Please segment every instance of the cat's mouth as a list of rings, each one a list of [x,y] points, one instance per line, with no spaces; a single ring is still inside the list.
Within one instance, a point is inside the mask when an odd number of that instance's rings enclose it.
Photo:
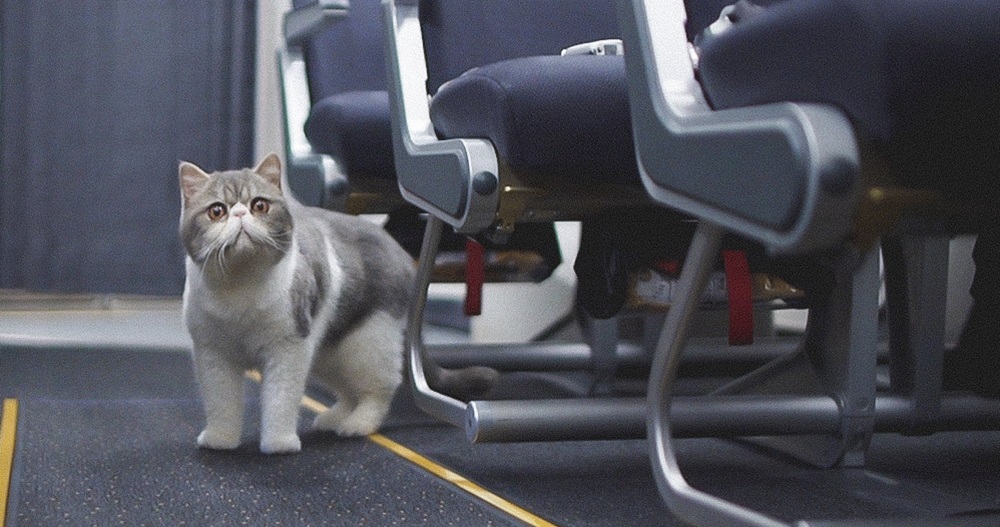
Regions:
[[[227,247],[232,249],[233,248],[241,249],[250,248],[257,245],[257,241],[247,228],[241,226],[232,241]]]
[[[253,242],[257,241],[263,233],[259,232],[259,228],[250,221],[245,218],[240,218],[235,227],[236,232],[232,239],[232,243],[236,243],[242,240]]]

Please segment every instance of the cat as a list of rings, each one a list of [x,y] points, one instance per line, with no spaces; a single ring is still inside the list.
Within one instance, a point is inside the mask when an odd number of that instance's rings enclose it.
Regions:
[[[265,453],[294,453],[302,448],[297,432],[300,401],[310,375],[334,392],[337,403],[314,418],[314,428],[350,437],[368,435],[379,429],[388,412],[393,395],[402,381],[403,333],[415,281],[414,260],[378,225],[365,219],[301,204],[283,191],[281,161],[272,153],[254,168],[207,173],[192,163],[182,162],[178,168],[182,200],[180,235],[187,254],[183,307],[184,319],[193,343],[193,361],[206,415],[206,427],[197,437],[197,446],[209,449],[234,449],[240,445],[244,408],[244,373],[251,368],[261,371],[261,425],[260,450]]]

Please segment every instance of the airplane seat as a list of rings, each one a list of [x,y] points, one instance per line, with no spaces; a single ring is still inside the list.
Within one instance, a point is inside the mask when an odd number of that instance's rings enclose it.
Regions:
[[[481,3],[472,8],[465,2],[439,0],[420,2],[420,18],[427,72],[427,89],[432,96],[428,114],[437,139],[455,138],[486,138],[496,151],[503,188],[522,189],[522,196],[506,196],[507,210],[501,205],[498,225],[490,226],[502,232],[517,231],[514,225],[551,217],[575,217],[582,220],[584,231],[576,264],[580,303],[592,317],[611,318],[630,306],[655,304],[633,298],[636,276],[659,262],[683,255],[691,232],[684,227],[684,218],[651,205],[641,194],[642,189],[634,156],[624,56],[603,52],[561,55],[562,50],[583,43],[620,37],[612,2]],[[755,258],[751,266],[772,276],[797,274],[763,258]],[[672,228],[670,241],[635,226],[644,223]],[[737,240],[726,245],[757,253],[761,252]],[[530,212],[513,217],[520,208]]]
[[[671,394],[677,366],[687,344],[688,323],[727,232],[759,242],[773,255],[821,257],[835,270],[829,294],[810,305],[809,320],[801,349],[714,392],[705,404],[716,412],[735,411],[725,433],[745,437],[820,467],[863,466],[870,439],[876,431],[920,435],[949,430],[995,430],[1000,424],[1000,406],[993,399],[942,389],[944,320],[949,236],[961,229],[997,229],[994,186],[1000,159],[998,137],[1000,80],[994,51],[1000,46],[1000,7],[992,2],[788,0],[757,8],[728,8],[694,40],[685,26],[701,1],[623,0],[620,5],[636,154],[644,186],[656,202],[695,219],[698,225],[680,277],[681,301],[669,311],[650,374],[648,428],[651,458],[661,496],[673,511],[693,525],[782,525],[786,523],[688,486],[676,462],[672,440],[691,424],[670,409],[688,402]],[[887,350],[883,354],[878,301],[880,258],[884,261],[888,316]],[[775,409],[775,426],[749,430]],[[829,417],[827,426],[811,426]]]
[[[784,101],[809,101],[834,105],[846,114],[864,141],[884,159],[892,180],[900,186],[935,189],[948,199],[975,200],[983,183],[992,180],[999,171],[995,153],[1000,145],[994,125],[1000,118],[1000,69],[993,66],[1000,39],[995,28],[998,10],[994,2],[978,0],[949,3],[918,1],[853,2],[846,0],[831,0],[820,2],[783,2],[760,11],[759,15],[732,25],[730,30],[706,41],[700,46],[699,77],[709,103],[718,110]]]
[[[423,54],[413,86],[420,85],[421,98],[431,97],[431,105],[402,125],[419,125],[421,130],[405,130],[397,134],[414,143],[397,150],[401,189],[408,200],[438,214],[459,231],[500,240],[516,230],[514,225],[582,218],[593,210],[636,203],[644,197],[631,159],[623,60],[611,54],[560,56],[561,50],[581,43],[619,37],[613,2],[466,2],[432,1],[418,3],[419,33],[407,46],[419,46]],[[449,156],[422,154],[424,141],[461,145],[459,149],[484,148],[483,165],[445,167]],[[412,93],[413,101],[400,101],[410,111],[427,103]],[[417,169],[421,163],[443,163],[439,169]],[[430,170],[440,173],[433,178],[419,175]],[[407,49],[400,48],[401,59],[406,60]]]
[[[304,144],[297,146],[309,154],[297,156],[295,144],[287,148],[293,189],[303,187],[307,204],[320,205],[352,214],[387,214],[386,228],[415,258],[419,253],[424,222],[419,210],[403,201],[398,189],[393,151],[382,20],[378,0],[353,0],[347,6],[341,1],[295,0],[285,22],[287,42],[282,52],[282,74],[284,78],[287,132],[291,139],[303,134]],[[535,228],[516,237],[511,244],[503,248],[487,243],[484,252],[484,281],[538,281],[548,276],[561,260],[554,229]],[[435,282],[459,282],[465,280],[465,263],[459,255],[468,247],[465,237],[447,233],[442,237],[441,250],[455,254],[436,268]],[[305,106],[300,118],[295,118],[295,103]],[[302,169],[319,164],[321,173]],[[288,67],[289,62],[298,60],[298,69]],[[300,32],[290,32],[289,27],[304,27]]]
[[[382,31],[377,1],[351,1],[347,16],[309,38],[304,47],[311,105],[304,127],[305,134],[314,151],[335,158],[349,177],[351,191],[356,197],[347,209],[351,212],[385,212],[401,202],[395,189],[395,168],[393,163],[389,108]],[[311,2],[296,0],[294,7],[299,9]],[[379,202],[384,204],[379,207],[370,206]]]
[[[500,244],[536,226],[564,220],[580,221],[617,207],[652,206],[639,181],[632,152],[623,59],[609,48],[562,56],[561,50],[583,43],[620,37],[614,3],[606,0],[570,1],[397,0],[384,2],[389,41],[390,91],[397,172],[403,198],[427,212],[430,219],[423,243],[421,271],[434,256],[433,248],[444,228]],[[639,400],[631,397],[599,397],[527,398],[457,400],[432,391],[421,379],[436,368],[435,359],[425,350],[416,327],[409,334],[411,376],[418,405],[432,415],[466,430],[471,441],[525,441],[633,436],[643,411]],[[466,361],[483,363],[494,352],[499,366],[508,371],[571,370],[596,371],[599,378],[612,377],[620,359],[642,363],[645,350],[618,342],[616,320],[602,321],[584,345],[540,342],[469,353]],[[422,316],[418,304],[410,323]]]

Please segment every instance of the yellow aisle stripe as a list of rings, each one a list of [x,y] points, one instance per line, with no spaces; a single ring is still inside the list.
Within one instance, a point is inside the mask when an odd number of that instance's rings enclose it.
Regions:
[[[539,527],[556,527],[554,524],[515,504],[499,496],[462,476],[403,445],[398,443],[379,433],[368,435],[368,439],[404,459],[426,470],[435,476],[452,484],[464,491],[478,498],[529,525]],[[301,402],[303,407],[317,414],[321,413],[327,409],[325,405],[310,397],[304,396]],[[247,377],[260,383],[261,375],[256,371],[248,371]]]
[[[404,459],[413,463],[429,472],[435,476],[452,484],[475,497],[480,499],[527,524],[538,527],[555,527],[554,524],[499,496],[462,476],[403,445],[379,433],[368,435],[368,439]],[[314,412],[319,413],[327,409],[323,404],[305,395],[302,400],[302,406]]]
[[[0,416],[0,525],[7,525],[6,516],[12,473],[18,409],[18,402],[14,399],[5,399],[3,403],[2,412]]]
[[[376,433],[367,437],[372,441],[380,445],[401,457],[417,465],[438,477],[455,485],[459,488],[527,524],[538,527],[556,527],[554,524],[515,504],[501,497],[460,475],[381,434]]]

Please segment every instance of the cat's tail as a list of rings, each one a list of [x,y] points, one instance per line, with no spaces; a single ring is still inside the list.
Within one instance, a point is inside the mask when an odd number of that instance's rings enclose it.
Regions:
[[[462,401],[467,401],[481,397],[490,391],[499,375],[496,369],[480,366],[473,366],[462,368],[444,368],[429,360],[424,360],[424,373],[429,386],[436,391]]]

